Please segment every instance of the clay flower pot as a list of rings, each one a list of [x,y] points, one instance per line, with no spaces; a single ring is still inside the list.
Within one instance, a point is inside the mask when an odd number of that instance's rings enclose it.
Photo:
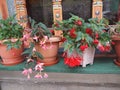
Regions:
[[[37,51],[41,53],[43,55],[44,59],[42,60],[38,58],[37,57],[38,62],[44,63],[45,66],[48,66],[56,64],[58,61],[58,59],[57,54],[58,56],[59,43],[61,39],[62,38],[56,36],[54,37],[50,37],[49,39],[45,44],[45,46],[46,48],[41,47],[39,44],[35,44],[37,45],[35,46]]]
[[[113,42],[114,40],[115,45],[114,46],[117,57],[115,61],[114,61],[116,65],[120,66],[120,36],[116,35],[113,35],[112,38]]]
[[[21,55],[23,51],[23,46],[22,46],[19,48],[18,49],[14,48],[13,48],[9,50],[7,50],[7,46],[3,44],[0,45],[0,50],[1,62],[0,63],[7,66],[15,65],[21,63],[24,59],[22,55]]]

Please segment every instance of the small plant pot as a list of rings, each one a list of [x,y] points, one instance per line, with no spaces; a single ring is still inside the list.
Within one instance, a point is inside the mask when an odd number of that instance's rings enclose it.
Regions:
[[[24,59],[22,55],[23,49],[24,49],[22,45],[20,48],[17,48],[19,49],[13,48],[9,50],[7,50],[7,46],[3,44],[0,45],[0,50],[1,62],[0,63],[4,65],[9,66],[15,65],[20,63],[23,62]]]
[[[89,47],[84,51],[82,57],[83,55],[83,60],[81,64],[83,66],[81,67],[86,67],[87,63],[88,64],[92,65],[94,61],[95,49],[96,48]]]
[[[115,45],[114,44],[115,52],[117,57],[115,61],[115,65],[116,63],[119,67],[120,65],[120,36],[118,36],[114,35],[113,37],[112,35],[112,40],[114,41]]]
[[[50,66],[55,64],[59,62],[57,61],[59,61],[57,56],[58,56],[59,43],[61,39],[60,37],[55,36],[50,38],[49,39],[45,44],[45,46],[46,48],[41,47],[39,44],[35,44],[37,45],[35,46],[37,51],[43,55],[43,59],[42,60],[38,58],[37,59],[39,62],[44,63],[45,66]]]

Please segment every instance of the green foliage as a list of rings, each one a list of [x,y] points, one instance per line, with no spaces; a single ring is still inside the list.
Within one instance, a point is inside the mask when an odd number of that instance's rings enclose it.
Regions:
[[[85,23],[84,19],[81,18],[75,15],[71,14],[70,13],[71,17],[70,18],[62,21],[56,21],[56,23],[52,26],[56,29],[54,30],[61,30],[63,31],[63,35],[66,40],[63,45],[64,46],[64,50],[68,52],[69,54],[73,52],[75,50],[80,53],[81,53],[80,46],[84,46],[88,45],[88,47],[97,47],[96,43],[93,42],[96,40],[98,40],[102,45],[106,45],[107,44],[105,43],[110,41],[110,38],[109,33],[104,31],[104,30],[109,23],[107,22],[109,21],[104,18],[100,20],[99,20],[96,18],[90,18],[87,23],[86,21]],[[98,33],[98,37],[96,36]]]
[[[31,33],[31,37],[38,36],[40,38],[41,38],[46,35],[47,36],[49,37],[52,36],[51,32],[50,31],[47,27],[46,25],[41,22],[38,23],[33,19],[29,17],[29,21],[31,26],[31,31],[32,29]]]
[[[9,49],[13,48],[11,47],[19,48],[20,44],[21,46],[21,41],[19,39],[22,38],[23,34],[23,27],[20,25],[18,23],[15,18],[15,15],[14,15],[10,17],[8,17],[8,18],[4,20],[5,19],[0,19],[0,41],[4,41],[4,40],[6,41],[2,43],[7,44],[8,48]],[[16,42],[13,42],[9,39],[18,39]]]
[[[42,54],[38,53],[40,52],[34,51],[35,47],[35,44],[40,42],[40,40],[41,42],[43,38],[44,40],[44,36],[51,37],[52,35],[52,34],[45,24],[41,23],[43,22],[38,22],[38,23],[33,19],[29,17],[30,29],[29,33],[30,35],[31,40],[32,38],[30,45],[23,53],[23,54],[27,54],[29,60],[29,58],[37,57],[41,59],[43,59],[43,58]]]

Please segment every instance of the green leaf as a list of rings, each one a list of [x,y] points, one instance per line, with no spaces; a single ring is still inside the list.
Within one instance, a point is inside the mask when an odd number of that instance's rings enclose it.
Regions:
[[[82,34],[83,33],[79,32],[78,31],[76,41],[78,41],[82,39],[81,36],[82,38]]]
[[[12,47],[12,45],[10,44],[8,45],[7,46],[7,50],[10,50]]]
[[[29,58],[30,57],[31,57],[33,53],[34,44],[32,43],[30,43],[30,48],[27,48],[22,54],[22,55],[27,54]]]
[[[38,58],[43,59],[42,53],[41,55],[39,52],[35,51],[35,54]]]

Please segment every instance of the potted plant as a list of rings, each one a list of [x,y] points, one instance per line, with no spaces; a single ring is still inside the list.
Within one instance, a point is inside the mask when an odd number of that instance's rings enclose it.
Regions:
[[[4,20],[5,19],[0,19],[0,54],[1,60],[0,64],[1,63],[4,65],[14,65],[19,63],[23,61],[24,60],[22,55],[21,55],[23,51],[23,44],[21,39],[23,36],[23,30],[24,30],[22,26],[18,24],[18,23],[15,18],[15,15],[14,15],[10,17],[8,17],[8,18]]]
[[[120,66],[120,22],[118,22],[114,25],[109,25],[110,30],[109,30],[111,37],[111,38],[113,41],[114,46],[113,44],[115,52],[117,56],[117,57],[114,61],[115,64],[119,66]]]
[[[38,23],[34,20],[30,18],[29,17],[30,27],[31,28],[27,29],[26,33],[27,32],[24,36],[25,37],[27,37],[27,41],[31,42],[30,43],[29,46],[25,51],[23,54],[27,54],[28,57],[27,58],[28,60],[33,59],[35,59],[36,57],[37,61],[37,62],[44,63],[45,66],[49,66],[57,63],[58,61],[57,52],[58,54],[59,44],[60,40],[61,42],[61,37],[57,36],[53,36],[53,30],[49,30],[46,25],[40,22]]]
[[[34,71],[33,70],[38,72],[35,76],[35,78],[44,78],[42,77],[47,78],[48,76],[45,72],[44,74],[42,73],[44,69],[43,70],[43,66],[48,66],[56,64],[58,61],[58,56],[59,42],[61,41],[61,37],[57,36],[54,36],[54,32],[53,30],[49,30],[46,25],[41,22],[39,22],[37,23],[34,19],[30,18],[28,19],[29,21],[30,27],[25,29],[24,39],[24,43],[27,44],[28,47],[26,49],[22,54],[26,55],[27,63],[22,73],[28,77],[26,78],[30,78],[30,74]]]
[[[53,26],[55,30],[63,30],[63,37],[62,41],[64,41],[63,45],[64,49],[64,63],[71,67],[73,67],[81,65],[84,67],[86,67],[87,64],[93,64],[93,63],[95,48],[97,48],[101,51],[103,52],[105,51],[109,51],[111,47],[110,46],[110,37],[108,33],[104,30],[106,25],[109,23],[106,23],[106,19],[103,19],[99,20],[96,18],[92,18],[87,21],[89,22],[85,22],[84,19],[81,18],[75,15],[71,14],[71,17],[69,19],[61,21],[56,21],[56,22]],[[89,55],[90,53],[90,57]]]

